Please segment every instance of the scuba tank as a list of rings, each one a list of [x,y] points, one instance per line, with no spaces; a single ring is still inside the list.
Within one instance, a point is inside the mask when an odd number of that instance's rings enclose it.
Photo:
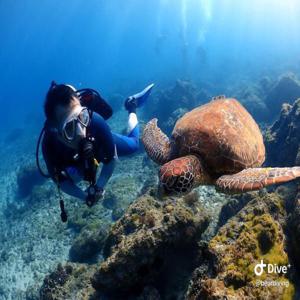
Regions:
[[[78,95],[81,105],[86,107],[90,110],[97,113],[102,116],[104,120],[108,119],[112,116],[113,112],[112,108],[111,107],[100,95],[96,90],[90,89],[81,89],[76,91],[77,96]]]

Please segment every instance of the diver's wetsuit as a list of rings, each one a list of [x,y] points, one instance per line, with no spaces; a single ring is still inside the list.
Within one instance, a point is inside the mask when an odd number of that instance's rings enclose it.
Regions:
[[[104,188],[114,169],[114,163],[116,156],[124,156],[132,154],[138,150],[139,146],[139,126],[137,122],[130,132],[128,136],[121,135],[116,133],[112,133],[109,127],[102,117],[98,113],[93,113],[90,124],[88,128],[90,135],[95,138],[94,145],[94,154],[97,161],[104,163],[101,172],[96,184],[101,188]],[[79,152],[67,146],[57,139],[57,134],[48,130],[45,134],[42,145],[43,154],[49,173],[53,180],[57,181],[58,180],[63,191],[73,196],[83,199],[85,199],[85,194],[75,183],[74,177],[83,177],[83,165],[82,167],[83,162],[74,158],[74,156]],[[64,171],[68,175],[66,176],[60,172]]]

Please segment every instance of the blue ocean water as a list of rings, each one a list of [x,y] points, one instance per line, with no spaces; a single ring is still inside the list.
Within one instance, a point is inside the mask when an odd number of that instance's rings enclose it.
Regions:
[[[138,86],[153,81],[159,83],[170,82],[176,78],[207,79],[220,84],[235,76],[275,72],[280,66],[288,64],[299,71],[299,52],[300,48],[299,29],[300,3],[296,0],[285,0],[246,1],[224,0],[217,1],[203,0],[134,0],[124,1],[116,0],[108,1],[96,0],[84,1],[80,0],[66,1],[47,0],[40,3],[31,0],[25,1],[9,1],[1,0],[0,5],[0,32],[1,42],[0,55],[1,75],[0,96],[1,106],[5,108],[5,125],[12,127],[25,118],[27,113],[32,110],[40,112],[45,93],[51,80],[59,82],[69,82],[78,87],[93,87],[99,89],[105,95],[118,90],[133,90]],[[1,131],[7,130],[2,126]]]
[[[13,171],[29,160],[34,160],[35,142],[44,120],[43,104],[46,93],[52,80],[62,83],[69,83],[78,88],[89,87],[96,89],[106,98],[110,98],[113,94],[129,95],[138,91],[149,83],[154,82],[158,91],[171,85],[178,79],[190,80],[199,86],[210,85],[212,94],[221,94],[230,87],[235,87],[240,83],[256,81],[265,76],[275,78],[285,72],[293,72],[300,77],[300,4],[299,0],[145,0],[84,0],[61,1],[57,0],[32,1],[0,0],[0,97],[1,113],[0,140],[2,161],[0,170],[2,195],[0,199],[0,208],[5,209],[7,203],[20,200],[15,194],[16,175]],[[7,297],[6,287],[1,282],[0,287],[0,299]],[[12,280],[10,288],[16,286],[21,290],[27,289]],[[17,226],[17,219],[11,226]],[[118,127],[118,123],[111,125]]]

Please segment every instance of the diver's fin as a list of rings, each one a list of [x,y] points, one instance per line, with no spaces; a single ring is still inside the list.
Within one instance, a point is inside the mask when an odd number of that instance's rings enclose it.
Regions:
[[[151,92],[152,89],[154,85],[154,83],[153,83],[149,85],[144,89],[144,90],[132,96],[131,97],[135,98],[137,101],[137,107],[141,107],[146,101]]]
[[[246,169],[236,174],[230,175],[224,175],[217,179],[216,183],[216,187],[218,191],[225,193],[231,193],[229,194],[258,190],[270,185],[284,183],[295,179],[300,177],[300,167],[288,167],[286,168],[252,168]]]
[[[152,89],[154,85],[153,83],[149,85],[144,89],[144,90],[129,97],[127,99],[125,103],[125,107],[128,111],[132,109],[133,108],[135,109],[140,107],[143,106],[151,92]]]

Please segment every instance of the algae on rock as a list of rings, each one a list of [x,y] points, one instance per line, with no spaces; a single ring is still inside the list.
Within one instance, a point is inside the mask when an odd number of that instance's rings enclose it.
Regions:
[[[208,250],[211,257],[210,261],[213,263],[207,275],[200,272],[194,272],[194,276],[187,294],[187,299],[224,299],[225,296],[229,299],[292,299],[294,291],[294,286],[290,279],[282,274],[277,274],[264,272],[260,277],[256,276],[254,272],[254,266],[262,261],[267,264],[275,264],[279,266],[285,266],[289,265],[289,259],[285,248],[286,244],[283,231],[284,222],[286,215],[282,199],[277,194],[273,193],[255,199],[248,203],[236,216],[231,219],[220,229],[218,233],[210,242],[208,246]],[[257,281],[273,281],[282,282],[283,285],[262,287],[258,286]]]
[[[268,128],[264,136],[265,140],[266,150],[267,156],[266,165],[282,167],[280,166],[292,166],[300,164],[300,153],[299,149],[300,143],[300,98],[295,101],[293,105],[287,104],[283,104],[281,112],[280,117],[272,126]]]
[[[57,269],[45,278],[42,286],[40,290],[40,300],[54,300],[73,299],[90,300],[95,299],[100,299],[100,298],[92,287],[91,285],[90,278],[95,270],[95,266],[91,265],[87,267],[84,265],[67,263],[69,264],[63,265],[58,265]]]
[[[81,232],[78,236],[74,241],[70,249],[69,253],[71,261],[76,262],[89,262],[96,258],[95,256],[99,255],[104,244],[105,239],[107,235],[107,230],[101,223],[101,221],[97,222],[94,222],[82,228]]]
[[[116,291],[128,292],[141,289],[150,282],[153,282],[163,268],[168,256],[176,249],[195,242],[208,225],[208,218],[197,201],[189,204],[183,198],[160,202],[150,196],[145,195],[134,202],[123,217],[113,225],[106,243],[104,254],[107,258],[100,266],[92,280],[95,289],[109,292]]]

